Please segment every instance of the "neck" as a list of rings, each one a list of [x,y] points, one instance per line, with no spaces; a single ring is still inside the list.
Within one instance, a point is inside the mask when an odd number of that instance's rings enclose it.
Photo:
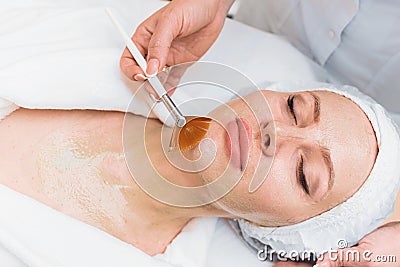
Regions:
[[[150,184],[150,190],[145,187],[146,194],[142,189],[143,186],[142,181],[147,182],[152,180],[159,181],[163,179],[167,180],[171,183],[179,186],[192,187],[200,186],[205,183],[194,173],[181,170],[170,163],[167,157],[168,152],[163,151],[163,147],[162,142],[168,148],[169,140],[162,141],[161,135],[162,131],[166,131],[162,134],[168,139],[171,135],[172,129],[163,129],[161,124],[155,120],[148,120],[146,126],[145,133],[137,128],[136,122],[136,128],[132,127],[132,131],[128,131],[129,140],[130,144],[125,144],[126,159],[132,172],[125,175],[134,176],[135,184],[133,196],[134,200],[131,204],[134,209],[134,214],[141,213],[141,224],[146,224],[150,227],[157,225],[179,228],[179,230],[191,219],[195,217],[208,217],[212,216],[225,217],[229,215],[220,209],[213,203],[197,207],[185,207],[177,205],[172,205],[167,201],[156,196],[151,192],[153,189],[168,197],[174,197],[174,191],[162,186],[155,184]],[[143,140],[145,140],[146,149],[143,149]],[[126,128],[124,133],[127,134]]]
[[[172,133],[172,128],[163,127],[158,121],[152,120],[148,125],[145,138],[146,142],[146,149],[147,155],[152,164],[152,168],[156,170],[146,173],[157,181],[161,181],[166,180],[174,186],[167,184],[161,184],[159,188],[155,188],[155,192],[160,191],[165,198],[161,198],[157,195],[154,197],[162,201],[157,201],[157,207],[163,210],[168,210],[171,216],[177,215],[190,218],[204,216],[226,216],[216,205],[212,204],[195,207],[185,208],[186,203],[178,204],[174,201],[174,196],[182,198],[177,192],[182,187],[196,187],[201,186],[205,183],[196,172],[187,171],[185,168],[191,170],[190,162],[177,151],[171,152],[168,151],[169,140]],[[185,166],[181,164],[184,159],[186,161]],[[151,177],[147,176],[147,179]]]
[[[125,145],[125,156],[132,173],[125,167],[124,177],[129,177],[124,181],[129,181],[129,185],[125,188],[121,189],[128,200],[126,222],[125,236],[131,236],[133,241],[134,245],[151,254],[159,253],[180,231],[192,218],[199,217],[209,217],[213,216],[222,217],[227,217],[230,215],[220,209],[213,203],[197,207],[186,207],[168,204],[168,201],[161,201],[150,192],[154,188],[160,192],[168,196],[174,196],[174,192],[161,186],[154,185],[148,190],[144,191],[142,181],[157,180],[164,179],[175,185],[190,187],[200,186],[204,183],[196,174],[178,169],[171,164],[163,150],[161,136],[162,126],[157,120],[148,120],[146,126],[145,134],[136,127],[141,122],[135,124],[136,128],[132,127],[131,131],[124,129],[124,134],[128,134],[130,143]],[[146,247],[151,241],[160,242],[160,239],[164,241],[157,247],[152,246]],[[170,137],[172,129],[164,130],[165,137]],[[149,158],[150,165],[146,166],[146,162],[145,157]],[[145,140],[146,147],[145,152],[143,149],[143,140]],[[148,243],[142,244],[143,240],[147,240]]]

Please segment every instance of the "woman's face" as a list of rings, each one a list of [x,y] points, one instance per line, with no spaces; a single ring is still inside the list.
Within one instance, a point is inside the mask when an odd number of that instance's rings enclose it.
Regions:
[[[207,183],[215,180],[223,173],[227,166],[236,170],[242,177],[237,186],[216,203],[219,207],[236,217],[243,218],[258,224],[269,226],[281,226],[296,223],[317,215],[341,203],[357,191],[367,177],[374,163],[377,152],[377,146],[374,131],[368,119],[361,109],[352,101],[335,93],[323,91],[281,93],[270,91],[258,91],[220,107],[211,112],[210,116],[220,122],[212,122],[206,137],[213,141],[217,149],[216,158],[210,166],[199,174]],[[264,181],[254,193],[248,191],[252,179],[260,180],[265,177]],[[195,148],[191,155],[199,155]]]

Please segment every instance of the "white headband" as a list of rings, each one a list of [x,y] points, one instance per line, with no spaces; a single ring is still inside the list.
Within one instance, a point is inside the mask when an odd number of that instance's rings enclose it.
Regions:
[[[349,86],[336,87],[332,85],[319,83],[277,83],[266,89],[277,91],[290,91],[323,90],[334,92],[350,99],[360,106],[370,120],[376,135],[379,150],[375,163],[369,176],[359,190],[345,202],[315,217],[294,225],[274,228],[257,226],[243,219],[231,221],[232,225],[249,245],[257,250],[263,249],[266,244],[276,251],[295,251],[299,253],[306,251],[312,251],[318,255],[331,249],[339,248],[338,242],[342,240],[349,246],[355,245],[361,238],[375,229],[393,212],[394,205],[400,184],[400,142],[399,133],[395,124],[387,114],[382,106],[353,87]]]

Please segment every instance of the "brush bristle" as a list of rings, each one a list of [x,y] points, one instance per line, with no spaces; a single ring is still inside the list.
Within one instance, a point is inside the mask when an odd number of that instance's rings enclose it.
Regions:
[[[200,142],[204,137],[209,129],[210,123],[212,119],[204,117],[196,117],[188,121],[184,127],[180,129],[179,136],[178,140],[179,148],[182,151],[190,150],[200,143]]]

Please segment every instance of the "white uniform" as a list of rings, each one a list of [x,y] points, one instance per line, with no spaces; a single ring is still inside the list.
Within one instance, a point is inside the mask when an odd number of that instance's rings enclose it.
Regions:
[[[267,31],[286,36],[290,42],[306,55],[325,68],[331,76],[331,82],[354,85],[364,92],[368,94],[392,111],[400,113],[400,52],[400,0],[241,0],[241,4],[235,17],[238,20],[253,26]]]

